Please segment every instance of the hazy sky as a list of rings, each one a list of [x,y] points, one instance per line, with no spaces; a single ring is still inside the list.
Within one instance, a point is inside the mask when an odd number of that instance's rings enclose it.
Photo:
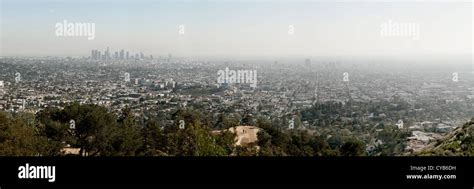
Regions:
[[[342,3],[300,1],[296,2],[286,1],[239,1],[235,0],[221,1],[158,1],[146,0],[110,1],[106,0],[99,1],[83,0],[79,1],[11,0],[1,0],[1,44],[0,55],[7,56],[15,55],[38,56],[89,56],[91,48],[102,50],[109,46],[112,51],[123,49],[135,52],[142,51],[147,54],[164,55],[171,53],[179,55],[226,55],[243,56],[266,55],[272,56],[301,55],[400,55],[468,54],[472,53],[472,7],[470,2],[447,2],[429,3],[405,2],[377,3],[369,1]],[[89,40],[85,37],[61,37],[55,35],[55,24],[64,20],[71,22],[80,22],[95,23],[95,40]],[[414,41],[413,36],[381,36],[381,25],[390,21],[394,23],[413,23],[419,26],[419,39]],[[289,25],[294,26],[294,35],[289,35]],[[184,25],[184,35],[179,34],[180,24]]]

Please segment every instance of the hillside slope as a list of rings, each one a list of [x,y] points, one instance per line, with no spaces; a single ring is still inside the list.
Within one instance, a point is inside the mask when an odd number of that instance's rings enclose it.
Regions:
[[[427,156],[474,156],[474,118],[462,126],[454,130],[441,140],[439,140],[430,145],[426,147],[422,150],[414,155]]]

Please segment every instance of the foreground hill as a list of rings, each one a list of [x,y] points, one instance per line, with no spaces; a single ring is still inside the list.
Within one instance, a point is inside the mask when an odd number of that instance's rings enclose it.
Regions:
[[[472,120],[466,123],[461,127],[454,130],[442,139],[435,142],[414,155],[429,156],[474,156],[474,117]]]

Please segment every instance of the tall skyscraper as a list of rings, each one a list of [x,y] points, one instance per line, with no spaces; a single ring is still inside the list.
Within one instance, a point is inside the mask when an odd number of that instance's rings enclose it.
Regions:
[[[114,55],[114,59],[116,59],[116,61],[119,57],[119,53],[116,51]]]
[[[98,60],[102,60],[102,56],[100,51],[97,50],[96,54],[97,52],[96,56]]]
[[[123,60],[124,58],[124,52],[123,48],[120,52],[120,59]]]
[[[111,56],[110,58],[111,55],[110,54],[109,47],[107,47],[107,51],[105,53],[105,58],[106,60],[110,60]]]
[[[127,51],[126,54],[126,59],[129,59],[129,51]]]

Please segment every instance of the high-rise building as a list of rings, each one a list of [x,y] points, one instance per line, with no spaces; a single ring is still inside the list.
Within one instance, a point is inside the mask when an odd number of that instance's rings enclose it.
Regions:
[[[114,54],[114,59],[118,59],[119,57],[119,53],[116,51]]]
[[[127,51],[126,54],[126,59],[129,59],[129,51]]]
[[[97,50],[96,52],[96,56],[98,60],[102,60],[103,58],[100,51]]]
[[[110,58],[111,55],[110,54],[109,47],[107,47],[107,51],[105,53],[105,58],[106,60],[110,60],[111,56]]]
[[[141,59],[145,59],[145,57],[143,53],[141,51],[140,53],[140,57]]]
[[[123,48],[120,52],[120,59],[123,60],[124,58],[124,52]]]

